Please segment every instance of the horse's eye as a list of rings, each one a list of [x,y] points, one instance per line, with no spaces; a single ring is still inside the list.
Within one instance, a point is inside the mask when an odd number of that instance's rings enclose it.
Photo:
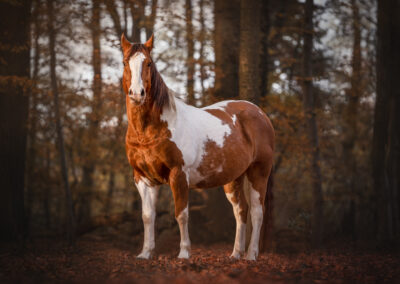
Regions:
[[[124,60],[123,62],[123,66],[126,66],[126,62]]]
[[[152,62],[150,62],[146,65],[149,67],[150,67]]]

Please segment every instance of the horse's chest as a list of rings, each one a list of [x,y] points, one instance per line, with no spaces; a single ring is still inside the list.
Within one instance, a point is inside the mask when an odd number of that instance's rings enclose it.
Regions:
[[[162,159],[157,151],[156,147],[147,147],[149,148],[141,147],[135,147],[127,150],[128,158],[131,165],[138,175],[146,177],[149,180],[155,183],[166,183],[168,180],[168,176],[169,172]]]

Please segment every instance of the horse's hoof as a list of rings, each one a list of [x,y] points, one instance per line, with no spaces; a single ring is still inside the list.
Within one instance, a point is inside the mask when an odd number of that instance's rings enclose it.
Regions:
[[[188,250],[184,249],[182,249],[179,254],[178,257],[178,258],[183,259],[188,259],[190,258],[190,254]]]
[[[245,257],[246,260],[255,261],[256,261],[257,257],[257,253],[255,252],[251,252],[251,251],[247,253]]]
[[[231,255],[230,254],[230,258],[235,259],[240,259],[242,256],[244,254],[237,251],[233,251]]]
[[[143,251],[138,255],[135,257],[138,259],[147,259],[147,260],[151,258],[153,254],[152,251]]]

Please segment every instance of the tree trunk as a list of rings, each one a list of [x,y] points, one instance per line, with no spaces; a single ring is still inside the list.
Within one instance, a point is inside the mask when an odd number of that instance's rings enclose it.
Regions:
[[[152,0],[151,3],[151,14],[147,17],[146,22],[145,28],[146,34],[146,40],[150,38],[150,37],[154,32],[155,18],[156,20],[157,10],[158,0]]]
[[[113,194],[115,189],[115,174],[113,170],[111,169],[110,171],[109,178],[107,195],[105,204],[104,209],[104,211],[105,215],[109,216],[110,214],[111,207]]]
[[[343,147],[343,159],[345,172],[347,177],[346,182],[346,186],[350,191],[350,202],[349,211],[346,215],[345,225],[345,233],[349,234],[356,241],[356,232],[355,228],[356,224],[356,199],[358,194],[357,185],[357,163],[355,153],[355,146],[357,135],[357,131],[358,107],[361,94],[361,39],[360,18],[358,6],[356,0],[351,0],[351,4],[353,17],[353,21],[352,25],[353,29],[353,42],[352,63],[351,88],[347,94],[348,103],[344,112],[344,119],[345,129]]]
[[[34,31],[33,35],[34,49],[35,50],[33,62],[32,82],[35,87],[30,90],[29,113],[28,147],[26,189],[27,200],[26,209],[26,217],[27,235],[30,235],[31,224],[32,206],[34,196],[33,192],[35,188],[36,148],[37,115],[38,93],[37,82],[39,67],[40,51],[39,38],[41,34],[39,19],[39,12],[41,8],[40,1],[35,1],[35,7],[32,16]]]
[[[261,86],[260,87],[261,97],[265,97],[269,92],[268,78],[269,74],[269,62],[268,45],[268,41],[270,26],[270,17],[269,4],[269,0],[263,0],[261,4],[261,13],[260,42],[261,40],[260,47],[260,64],[259,62]]]
[[[60,164],[65,193],[66,202],[67,222],[67,237],[71,244],[75,239],[75,229],[76,231],[75,221],[72,198],[68,177],[68,167],[67,169],[63,132],[61,123],[60,112],[59,97],[56,73],[56,64],[55,41],[54,19],[53,0],[47,0],[48,23],[47,28],[48,28],[49,40],[50,66],[50,73],[51,87],[54,103],[54,108],[56,124],[57,142],[59,150],[60,158]]]
[[[128,8],[128,0],[123,0],[123,16],[124,22],[123,20],[124,25],[123,32],[125,36],[128,36],[128,12],[127,14]]]
[[[106,8],[109,14],[110,15],[114,25],[114,28],[118,37],[118,38],[122,35],[123,31],[119,15],[117,9],[113,0],[104,0],[105,5],[106,3]]]
[[[46,184],[44,189],[43,206],[43,210],[45,218],[46,229],[50,229],[51,225],[51,218],[49,202],[50,192],[50,185]],[[51,164],[50,149],[47,145],[46,150],[46,158],[45,162],[46,174],[47,179],[50,180]]]
[[[400,50],[400,20],[398,16],[400,12],[400,1],[392,0],[387,1],[378,1],[378,37],[377,60],[377,94],[375,110],[373,145],[372,153],[374,186],[376,194],[375,199],[377,200],[376,217],[376,236],[379,241],[394,240],[400,236],[400,213],[399,211],[400,199],[399,189],[400,185],[400,113],[400,90],[398,87],[398,79],[400,75],[400,56],[398,51]]]
[[[205,93],[205,89],[204,82],[206,78],[205,67],[206,57],[205,59],[204,48],[206,39],[205,38],[206,30],[204,16],[204,0],[199,0],[200,12],[199,18],[200,24],[200,32],[199,37],[200,45],[199,54],[200,58],[199,63],[200,75],[201,97],[202,106],[208,105],[207,104],[207,98]]]
[[[28,106],[28,98],[27,94],[29,88],[30,56],[29,25],[30,17],[31,1],[25,1],[23,5],[13,1],[1,1],[0,6],[0,42],[1,46],[0,53],[0,147],[1,151],[0,164],[0,188],[2,192],[0,202],[0,224],[1,230],[0,239],[9,240],[23,239],[25,223],[24,216],[24,184],[26,149]]]
[[[312,66],[313,34],[313,13],[314,5],[313,0],[306,0],[304,8],[305,10],[304,23],[303,38],[304,42],[303,47],[302,85],[303,95],[303,107],[305,115],[306,129],[306,133],[308,140],[308,144],[311,154],[311,166],[312,190],[313,201],[312,208],[312,246],[317,248],[322,244],[323,228],[323,207],[322,186],[320,164],[319,144],[315,108],[315,100],[312,79],[313,79]]]
[[[195,69],[194,58],[194,44],[193,35],[192,12],[192,5],[191,0],[186,0],[185,4],[186,26],[186,32],[187,54],[187,58],[186,62],[187,66],[187,102],[191,105],[195,105],[196,101],[195,102],[194,89],[194,73]]]
[[[222,0],[215,0],[214,9],[214,22],[215,29],[214,33],[215,69],[215,88],[214,95],[218,98],[223,99],[234,98],[238,96],[239,92],[238,76],[239,64],[239,52],[240,14],[240,0],[234,0],[230,1]]]
[[[146,0],[140,0],[138,1],[131,1],[130,4],[130,8],[132,20],[132,38],[133,42],[138,43],[142,42],[141,41],[141,37],[140,39],[141,33],[141,29],[144,25],[145,11]]]
[[[261,1],[255,0],[241,0],[240,33],[239,69],[239,95],[241,99],[245,99],[257,104],[261,96],[260,60],[259,52],[261,43]]]
[[[89,116],[88,142],[86,146],[83,169],[82,184],[84,192],[84,196],[82,204],[80,206],[80,215],[78,221],[87,222],[91,217],[91,205],[92,193],[94,185],[94,174],[96,166],[96,160],[98,148],[97,146],[98,142],[98,131],[100,120],[100,111],[102,99],[101,96],[102,91],[101,56],[100,35],[101,37],[100,14],[100,3],[97,1],[92,1],[92,18],[90,28],[91,28],[92,42],[92,58],[93,74],[94,72],[92,89],[93,95],[91,103],[91,112]]]

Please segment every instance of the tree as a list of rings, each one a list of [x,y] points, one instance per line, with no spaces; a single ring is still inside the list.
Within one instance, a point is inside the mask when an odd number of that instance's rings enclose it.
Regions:
[[[191,0],[186,0],[185,4],[186,26],[186,33],[187,55],[187,63],[186,61],[187,67],[187,93],[188,103],[195,106],[194,85],[194,73],[195,69],[194,54],[194,37],[193,33],[192,12],[192,5]]]
[[[356,140],[358,136],[357,130],[357,126],[359,102],[361,95],[361,60],[361,31],[360,18],[358,4],[356,0],[351,0],[352,18],[353,39],[352,62],[351,60],[352,71],[350,81],[351,85],[350,89],[347,93],[347,104],[344,113],[344,118],[345,128],[343,146],[343,159],[345,171],[347,173],[346,186],[351,190],[350,199],[350,206],[348,218],[348,231],[354,240],[356,237],[356,233],[355,229],[356,223],[356,207],[355,200],[357,192],[357,164],[355,150]]]
[[[237,97],[239,94],[238,74],[239,66],[239,45],[240,23],[240,0],[227,1],[223,0],[215,0],[214,9],[214,25],[215,29],[214,33],[215,55],[215,88],[214,95],[218,98],[224,99]]]
[[[32,207],[35,185],[34,179],[36,166],[36,138],[38,113],[37,109],[38,101],[38,88],[33,88],[30,90],[29,107],[29,120],[28,143],[27,149],[28,151],[27,159],[26,192],[27,190],[26,218],[27,234],[29,237],[30,234]],[[41,9],[41,5],[40,1],[34,1],[34,9],[32,13],[32,17],[31,22],[33,22],[32,43],[35,52],[33,60],[32,82],[36,87],[38,82],[39,65],[40,53],[41,51],[39,43],[39,38],[42,32],[39,20],[39,16]]]
[[[204,82],[206,78],[205,65],[205,41],[206,41],[205,36],[206,32],[204,16],[204,0],[200,0],[199,3],[200,10],[199,15],[200,28],[199,37],[200,46],[199,51],[200,60],[199,58],[200,79],[201,93],[201,98],[202,106],[206,105],[207,101],[207,98],[205,93],[205,89]]]
[[[313,36],[314,32],[313,27],[313,15],[314,5],[313,0],[306,0],[304,7],[304,23],[303,38],[304,42],[303,47],[302,77],[303,103],[303,107],[305,116],[306,128],[306,133],[308,140],[308,144],[311,154],[311,171],[313,203],[312,208],[312,245],[315,247],[319,247],[322,241],[323,225],[323,207],[322,188],[319,146],[317,125],[315,109],[315,94],[313,91],[313,75],[312,64]]]
[[[154,32],[154,27],[157,14],[157,10],[158,0],[152,0],[151,3],[151,11],[150,15],[147,16],[145,27],[146,35],[146,41]]]
[[[24,232],[24,184],[26,149],[28,106],[28,101],[30,69],[30,48],[29,33],[31,1],[24,1],[22,5],[21,1],[0,1],[0,15],[1,19],[0,32],[1,45],[0,50],[0,99],[0,144],[1,150],[0,171],[1,175],[0,184],[1,192],[0,213],[1,239],[9,240],[22,239]]]
[[[269,45],[268,42],[270,26],[270,17],[269,0],[263,0],[261,4],[261,8],[260,10],[261,16],[260,23],[260,57],[261,57],[259,61],[260,77],[261,84],[260,88],[261,96],[263,97],[267,95],[269,91],[268,81],[269,71],[269,54],[268,49]]]
[[[132,38],[134,42],[138,43],[142,42],[140,37],[141,33],[141,29],[144,25],[145,11],[146,0],[140,0],[138,1],[130,1],[130,7],[132,22]]]
[[[88,116],[88,126],[89,124],[87,144],[85,146],[85,156],[83,168],[82,185],[86,194],[83,197],[85,202],[82,202],[80,218],[84,221],[90,220],[91,214],[91,207],[90,202],[94,184],[94,174],[97,162],[98,150],[98,131],[101,118],[100,114],[102,101],[101,94],[102,96],[102,74],[101,53],[100,36],[101,38],[100,13],[100,1],[92,1],[92,16],[90,25],[90,29],[92,38],[92,57],[93,77],[92,90],[93,96],[90,103],[91,111]]]
[[[241,0],[240,31],[239,71],[239,95],[241,99],[249,100],[255,103],[258,103],[261,96],[261,89],[260,66],[259,62],[260,56],[261,32],[260,34],[261,26],[261,1],[255,0]]]
[[[375,109],[373,144],[372,155],[374,187],[376,194],[377,205],[376,210],[376,222],[377,226],[376,231],[378,240],[382,241],[389,240],[394,240],[399,237],[400,233],[400,133],[400,90],[397,85],[400,74],[400,56],[398,51],[400,50],[400,20],[398,16],[400,12],[400,5],[399,1],[393,0],[378,1],[378,35],[377,58],[377,95]]]
[[[54,112],[56,123],[57,142],[58,146],[60,163],[62,178],[64,187],[66,207],[67,217],[66,223],[67,227],[66,231],[68,240],[73,243],[75,239],[76,229],[75,218],[74,214],[72,197],[68,177],[68,166],[67,168],[63,131],[61,122],[60,111],[59,96],[56,69],[56,54],[55,50],[56,34],[54,27],[54,15],[53,0],[47,0],[47,14],[48,20],[47,25],[49,40],[50,66],[50,76],[54,107]]]

